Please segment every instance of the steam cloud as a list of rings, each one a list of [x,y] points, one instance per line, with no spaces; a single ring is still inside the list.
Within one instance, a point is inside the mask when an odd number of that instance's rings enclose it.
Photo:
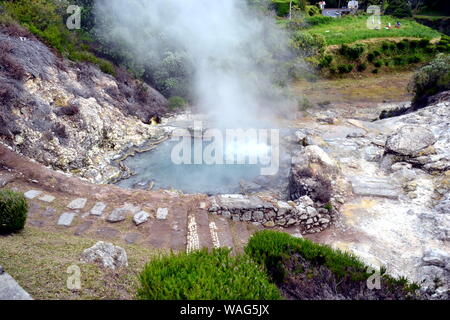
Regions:
[[[255,10],[251,11],[244,0],[98,0],[96,7],[97,19],[109,21],[98,30],[108,41],[131,52],[132,58],[142,64],[151,63],[163,58],[162,41],[169,42],[174,49],[185,53],[190,57],[194,72],[193,78],[188,80],[194,94],[196,105],[204,111],[210,111],[222,127],[232,127],[254,125],[257,116],[263,108],[281,109],[290,103],[279,94],[274,84],[280,72],[280,63],[289,55],[286,36],[274,23],[274,19],[260,14]]]

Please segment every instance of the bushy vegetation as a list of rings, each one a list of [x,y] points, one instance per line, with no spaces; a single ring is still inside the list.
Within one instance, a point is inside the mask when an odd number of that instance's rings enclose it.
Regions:
[[[220,248],[210,252],[203,250],[190,253],[182,253],[166,255],[151,260],[145,267],[140,276],[140,286],[137,294],[140,299],[157,300],[236,300],[246,299],[269,300],[279,299],[280,295],[275,285],[271,284],[262,267],[257,264],[244,255],[239,255],[235,257],[230,256],[230,249]]]
[[[169,104],[169,108],[173,110],[179,109],[184,107],[188,104],[187,103],[182,97],[176,96],[174,97],[172,97],[168,100]]]
[[[417,101],[446,90],[450,90],[450,54],[441,53],[433,60],[428,64],[419,69],[414,75],[409,85],[409,89],[414,95],[414,100]]]
[[[395,17],[402,18],[410,17],[412,16],[412,12],[408,2],[405,0],[390,0],[387,7],[385,11],[385,14],[387,14],[391,15]]]
[[[253,235],[244,251],[257,262],[265,266],[275,281],[280,282],[284,280],[286,273],[283,262],[295,254],[299,254],[306,259],[327,267],[339,277],[349,276],[355,280],[368,279],[367,268],[360,260],[350,254],[334,250],[327,246],[314,243],[309,240],[296,238],[282,232],[264,230]]]
[[[25,198],[23,194],[6,189],[2,189],[0,192],[0,233],[8,233],[18,231],[24,228],[27,216],[28,209],[28,205]]]
[[[323,53],[325,46],[325,41],[323,37],[319,35],[310,33],[306,31],[299,30],[292,35],[291,40],[291,46],[294,51],[297,55],[305,57],[309,57],[317,55]]]
[[[405,278],[394,278],[386,274],[384,267],[380,271],[380,282],[380,290],[371,290],[367,288],[367,281],[374,272],[364,263],[354,256],[339,250],[335,250],[328,246],[315,243],[305,239],[296,238],[282,232],[264,230],[254,234],[245,249],[245,253],[257,262],[263,265],[285,295],[295,299],[327,299],[339,297],[346,299],[403,299],[416,298],[417,284],[411,283]]]

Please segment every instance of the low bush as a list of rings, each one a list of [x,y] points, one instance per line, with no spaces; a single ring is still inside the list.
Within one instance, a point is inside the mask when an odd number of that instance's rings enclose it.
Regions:
[[[211,251],[203,250],[190,253],[182,253],[166,255],[151,260],[144,268],[139,277],[140,283],[137,293],[138,298],[148,300],[255,300],[269,300],[280,299],[280,294],[275,285],[271,284],[267,275],[262,267],[243,254],[231,258],[229,249],[221,248]]]
[[[394,60],[394,65],[399,66],[404,65],[405,63],[405,59],[404,61],[403,57],[399,57],[401,56],[397,57],[394,57],[393,62]]]
[[[422,61],[424,59],[421,56],[417,55],[413,55],[408,57],[407,58],[407,63],[410,64],[418,63]]]
[[[168,103],[169,101],[169,108],[173,110],[182,108],[186,106],[187,104],[187,103],[182,97],[176,96],[174,97],[169,98]]]
[[[351,60],[355,60],[361,57],[365,51],[366,47],[366,45],[362,44],[358,44],[351,46],[349,46],[345,44],[343,44],[340,48],[339,53],[345,57]]]
[[[367,68],[366,64],[364,63],[362,63],[357,66],[357,71],[362,72],[366,70]]]
[[[322,68],[326,68],[330,66],[332,61],[333,61],[333,56],[331,55],[325,55],[320,59],[319,63],[319,67]]]
[[[303,31],[296,31],[291,38],[290,46],[294,51],[297,55],[305,57],[311,57],[323,53],[326,44],[324,39],[321,35],[313,34]]]
[[[372,70],[373,75],[374,74],[378,74],[379,70],[377,69],[373,69],[375,70]]]
[[[368,52],[367,59],[369,62],[373,62],[375,58],[375,57],[374,53],[370,52],[369,54]]]
[[[319,16],[315,16],[307,17],[305,20],[308,24],[312,26],[324,24],[330,23],[334,21],[333,17],[332,19],[331,17],[318,15]]]
[[[353,65],[349,64],[342,64],[337,66],[338,71],[340,74],[349,73],[353,70]]]
[[[255,233],[249,241],[245,249],[245,253],[249,255],[253,260],[265,266],[268,271],[276,282],[284,281],[285,273],[283,262],[291,256],[297,254],[314,263],[327,266],[331,271],[339,277],[349,276],[354,279],[362,279],[367,278],[366,267],[359,259],[347,253],[332,249],[328,246],[314,243],[306,239],[300,239],[293,237],[286,233],[266,230]]]
[[[450,54],[445,54],[441,53],[433,60],[428,64],[419,69],[414,75],[408,87],[410,91],[415,94],[414,100],[417,101],[446,90],[450,90]]]
[[[420,41],[419,39],[418,46],[418,47],[423,48],[427,47],[430,43],[430,40],[426,39],[421,39]]]
[[[407,41],[401,40],[403,41],[398,42],[396,45],[397,49],[402,50],[404,50],[408,48],[409,44]]]
[[[292,299],[396,299],[413,299],[417,297],[416,291],[419,287],[416,283],[411,283],[405,278],[396,279],[386,274],[386,268],[380,268],[380,290],[370,290],[367,285],[367,280],[374,273],[363,262],[353,255],[332,248],[328,246],[315,243],[309,240],[293,237],[286,233],[266,230],[255,233],[251,238],[245,248],[245,253],[255,261],[263,265],[277,284],[283,294]]]
[[[378,60],[377,61],[373,61],[375,62],[373,63],[376,68],[380,68],[382,66],[382,62]]]
[[[18,231],[24,228],[27,216],[28,209],[28,205],[26,200],[23,194],[6,189],[2,189],[4,190],[0,190],[0,233],[8,233]]]

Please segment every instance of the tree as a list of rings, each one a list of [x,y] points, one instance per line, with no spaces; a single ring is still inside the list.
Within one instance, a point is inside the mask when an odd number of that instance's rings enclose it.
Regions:
[[[385,14],[391,15],[399,18],[410,17],[412,16],[412,12],[408,2],[405,0],[391,0],[388,5],[386,9]]]

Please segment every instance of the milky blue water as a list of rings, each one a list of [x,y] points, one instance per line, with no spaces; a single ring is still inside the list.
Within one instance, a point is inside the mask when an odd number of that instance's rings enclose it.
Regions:
[[[124,180],[118,182],[117,185],[127,188],[145,189],[152,180],[154,184],[153,189],[169,189],[173,188],[188,193],[205,193],[209,194],[226,193],[236,193],[240,191],[240,180],[252,181],[260,176],[260,170],[261,166],[258,164],[230,164],[218,165],[174,164],[171,158],[172,149],[177,142],[170,141],[166,141],[150,151],[127,158],[124,162],[125,165],[134,171],[136,175]]]

